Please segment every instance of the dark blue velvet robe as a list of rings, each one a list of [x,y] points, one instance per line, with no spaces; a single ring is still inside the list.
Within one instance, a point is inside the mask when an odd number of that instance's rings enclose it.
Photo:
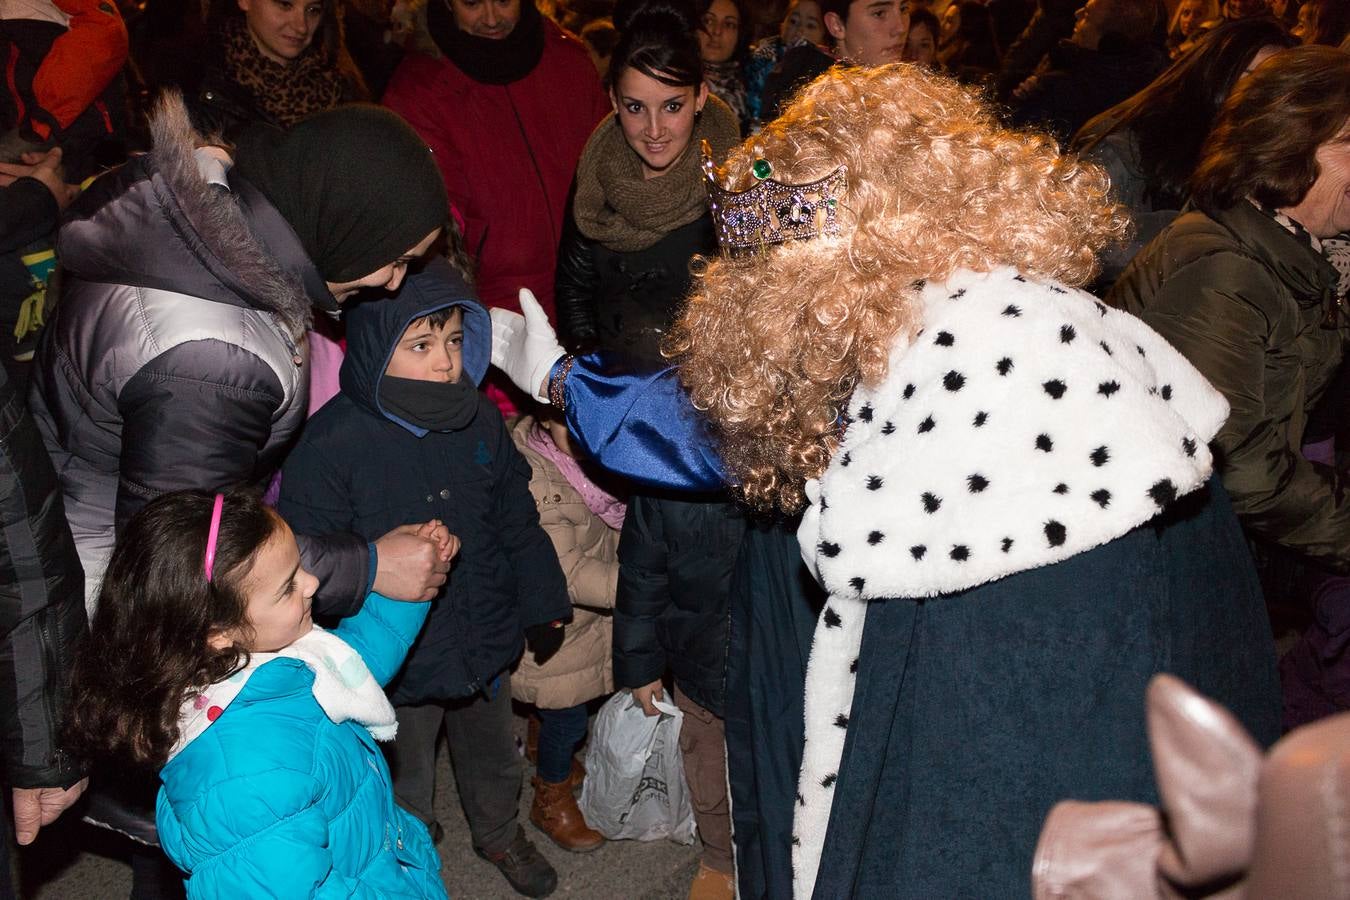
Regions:
[[[1169,671],[1230,708],[1263,745],[1279,737],[1279,699],[1273,642],[1250,556],[1222,485],[1213,477],[1206,488],[1180,500],[1160,516],[1103,546],[1051,565],[935,599],[873,601],[866,621],[849,727],[814,897],[996,898],[1029,896],[1032,853],[1045,815],[1059,799],[1156,801],[1144,719],[1144,690],[1154,672]],[[743,543],[733,600],[727,692],[727,743],[741,897],[791,898],[791,830],[802,744],[804,671],[823,594],[802,565],[792,521],[752,529]],[[670,489],[709,490],[723,482],[711,435],[678,386],[673,370],[642,377],[604,376],[598,358],[578,359],[567,384],[569,427],[594,458],[609,469]]]

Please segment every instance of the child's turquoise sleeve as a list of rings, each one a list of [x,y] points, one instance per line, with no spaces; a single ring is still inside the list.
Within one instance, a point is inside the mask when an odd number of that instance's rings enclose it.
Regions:
[[[377,682],[383,686],[397,673],[412,643],[418,635],[430,609],[430,602],[404,602],[392,600],[378,593],[370,592],[358,614],[342,620],[334,632],[359,653]]]

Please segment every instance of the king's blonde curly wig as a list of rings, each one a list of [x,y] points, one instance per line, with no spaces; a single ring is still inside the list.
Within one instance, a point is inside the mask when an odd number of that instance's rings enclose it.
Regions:
[[[943,280],[959,267],[983,272],[1003,265],[1077,286],[1095,275],[1097,251],[1127,234],[1128,218],[1109,198],[1105,171],[1060,153],[1049,137],[1006,129],[973,93],[946,78],[903,63],[883,67],[829,72],[803,90],[782,116],[732,152],[725,168],[725,188],[744,191],[755,182],[750,168],[757,157],[771,162],[773,179],[805,184],[847,166],[847,191],[840,203],[841,235],[785,243],[708,262],[666,346],[694,403],[713,423],[724,463],[742,497],[754,507],[795,511],[802,504],[804,480],[822,475],[837,441],[838,420],[855,386],[884,379],[893,342],[920,328],[916,280]]]

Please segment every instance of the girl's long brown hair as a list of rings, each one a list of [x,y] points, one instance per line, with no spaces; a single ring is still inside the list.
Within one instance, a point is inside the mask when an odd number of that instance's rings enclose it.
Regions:
[[[211,584],[205,580],[204,557],[215,494],[187,491],[172,493],[152,501],[126,524],[106,570],[90,632],[77,651],[72,678],[70,716],[66,731],[68,749],[83,758],[108,760],[152,767],[162,765],[178,735],[179,706],[190,693],[229,676],[247,663],[247,652],[237,646],[216,651],[207,641],[214,632],[247,629],[246,600],[238,589],[258,551],[277,530],[281,521],[250,488],[226,490]]]

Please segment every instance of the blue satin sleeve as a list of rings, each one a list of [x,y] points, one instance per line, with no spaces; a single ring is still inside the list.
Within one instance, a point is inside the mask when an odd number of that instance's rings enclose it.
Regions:
[[[644,375],[606,373],[602,352],[576,357],[565,384],[565,411],[569,431],[592,459],[605,469],[645,484],[670,490],[703,492],[721,489],[726,486],[726,475],[704,418],[696,411],[679,384],[675,367]]]

